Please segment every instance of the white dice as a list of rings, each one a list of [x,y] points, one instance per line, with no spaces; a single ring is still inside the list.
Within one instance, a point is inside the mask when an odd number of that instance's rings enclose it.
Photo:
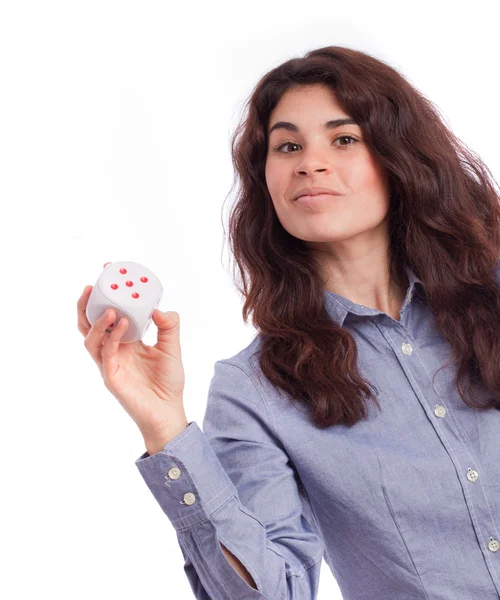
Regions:
[[[120,318],[125,317],[129,323],[128,328],[119,343],[130,343],[142,339],[152,320],[152,314],[159,304],[163,295],[163,288],[159,279],[154,273],[139,263],[127,261],[109,263],[102,272],[91,292],[86,309],[86,315],[91,325],[108,309],[112,308],[115,312],[116,316],[113,327],[117,324]]]

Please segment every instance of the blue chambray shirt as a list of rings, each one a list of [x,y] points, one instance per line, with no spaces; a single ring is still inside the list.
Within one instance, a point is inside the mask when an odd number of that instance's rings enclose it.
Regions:
[[[202,429],[194,421],[155,455],[144,454],[134,463],[174,528],[185,560],[184,570],[197,600],[314,600],[317,596],[322,557],[329,566],[345,600],[496,600],[500,597],[500,410],[472,410],[462,401],[455,387],[456,368],[453,364],[433,375],[450,358],[450,347],[441,334],[428,307],[422,282],[407,268],[410,282],[398,321],[376,309],[365,307],[325,290],[325,305],[330,316],[353,335],[358,347],[360,373],[378,388],[381,412],[371,401],[367,403],[369,418],[351,427],[341,425],[321,430],[310,421],[303,406],[289,400],[267,382],[258,367],[259,338],[235,356],[215,362]],[[252,589],[228,563],[219,545],[220,540],[246,567],[259,589]],[[479,387],[480,396],[485,399],[486,387]]]

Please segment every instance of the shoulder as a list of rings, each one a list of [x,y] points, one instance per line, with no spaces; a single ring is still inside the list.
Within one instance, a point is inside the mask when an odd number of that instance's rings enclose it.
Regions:
[[[210,384],[209,405],[214,403],[214,397],[232,403],[242,401],[248,409],[252,406],[264,411],[270,418],[270,413],[274,412],[271,407],[278,403],[283,402],[283,395],[281,390],[276,388],[263,373],[260,364],[260,353],[263,340],[262,335],[258,334],[248,345],[233,355],[216,361],[212,379]]]
[[[238,369],[249,377],[253,381],[260,378],[261,372],[259,361],[260,352],[262,344],[262,336],[258,333],[249,344],[244,348],[240,350],[235,354],[229,357],[218,360],[215,365],[216,370],[224,365],[233,367],[233,371]]]

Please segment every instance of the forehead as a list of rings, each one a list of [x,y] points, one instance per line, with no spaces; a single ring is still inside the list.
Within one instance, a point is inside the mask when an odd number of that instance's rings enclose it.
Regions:
[[[273,111],[275,112],[293,109],[299,109],[307,105],[316,105],[334,108],[342,110],[335,90],[325,85],[301,85],[299,86],[294,86],[288,89],[283,93]]]
[[[268,134],[277,129],[287,129],[291,131],[300,131],[301,127],[323,127],[327,129],[336,126],[350,124],[357,125],[348,112],[340,105],[334,90],[324,85],[316,85],[312,86],[296,86],[286,91],[281,97],[278,103],[269,115],[268,124]],[[284,122],[286,126],[280,126],[279,122]]]

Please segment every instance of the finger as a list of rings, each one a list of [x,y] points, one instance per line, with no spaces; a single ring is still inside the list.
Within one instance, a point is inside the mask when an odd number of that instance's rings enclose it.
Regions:
[[[77,308],[78,330],[83,334],[81,335],[87,336],[91,328],[91,324],[90,324],[86,315],[86,309],[91,291],[92,293],[93,286],[86,286],[77,302]]]
[[[110,309],[98,318],[91,328],[85,339],[84,344],[88,352],[101,369],[102,365],[102,360],[101,353],[103,345],[106,341],[108,334],[105,330],[109,328],[115,317],[114,309]]]
[[[77,302],[77,322],[78,330],[86,337],[90,331],[91,325],[88,320],[86,314],[86,309],[90,295],[93,289],[93,286],[86,286],[80,297]],[[108,262],[103,265],[103,269],[109,264],[112,262]]]
[[[117,353],[119,348],[121,339],[128,328],[128,320],[125,318],[121,318],[118,323],[105,340],[101,349],[102,365],[107,374],[112,375],[117,371],[118,365]]]

